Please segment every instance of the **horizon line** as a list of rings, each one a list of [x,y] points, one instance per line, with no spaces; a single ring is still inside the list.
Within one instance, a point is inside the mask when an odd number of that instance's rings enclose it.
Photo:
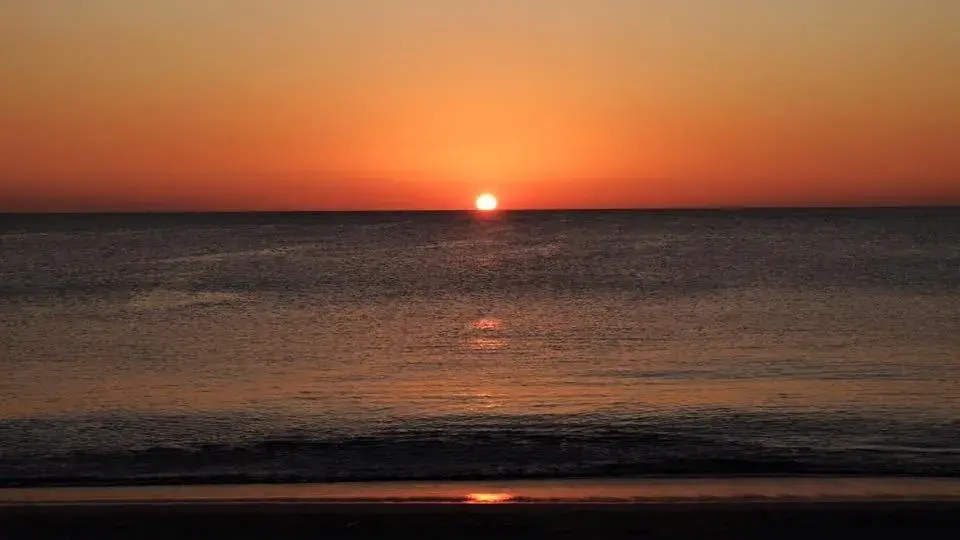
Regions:
[[[808,211],[825,210],[841,211],[864,210],[960,210],[960,203],[942,204],[894,205],[756,205],[651,207],[609,207],[501,208],[489,213],[496,214],[514,213],[589,212],[626,212],[649,213],[692,212]],[[232,215],[245,214],[302,214],[393,213],[477,213],[476,208],[464,208],[455,209],[404,209],[400,208],[374,209],[223,209],[197,210],[47,210],[43,211],[27,210],[0,210],[0,216],[33,215],[157,215],[228,214]]]

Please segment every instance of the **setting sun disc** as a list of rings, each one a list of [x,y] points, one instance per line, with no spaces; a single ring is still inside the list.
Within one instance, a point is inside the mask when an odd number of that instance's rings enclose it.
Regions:
[[[482,211],[492,211],[497,209],[498,203],[497,198],[493,195],[489,193],[485,193],[480,195],[476,198],[475,205],[477,210]]]

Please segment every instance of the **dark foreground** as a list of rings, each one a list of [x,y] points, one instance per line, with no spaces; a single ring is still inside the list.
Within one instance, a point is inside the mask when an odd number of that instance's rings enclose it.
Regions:
[[[233,538],[390,538],[402,536],[420,538],[665,538],[688,539],[713,538],[910,538],[948,538],[960,533],[960,503],[914,502],[794,502],[758,503],[620,504],[382,504],[226,503],[51,505],[0,506],[0,539],[148,538]]]

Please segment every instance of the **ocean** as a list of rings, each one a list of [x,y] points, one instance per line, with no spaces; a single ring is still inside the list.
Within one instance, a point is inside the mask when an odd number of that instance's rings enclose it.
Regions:
[[[778,475],[960,476],[960,211],[953,209],[651,211],[314,213],[276,214],[0,215],[0,486],[86,485]]]

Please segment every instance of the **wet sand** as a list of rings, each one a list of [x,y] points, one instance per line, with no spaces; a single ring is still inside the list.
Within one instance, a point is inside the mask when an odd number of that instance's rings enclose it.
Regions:
[[[244,484],[194,485],[92,486],[0,489],[0,503],[45,503],[236,502],[260,503],[271,502],[361,502],[374,503],[397,502],[434,502],[457,503],[478,500],[509,502],[556,503],[606,502],[611,503],[719,502],[856,501],[960,501],[960,478],[804,476],[800,477],[670,477],[538,479],[528,480],[351,482],[311,484]]]

